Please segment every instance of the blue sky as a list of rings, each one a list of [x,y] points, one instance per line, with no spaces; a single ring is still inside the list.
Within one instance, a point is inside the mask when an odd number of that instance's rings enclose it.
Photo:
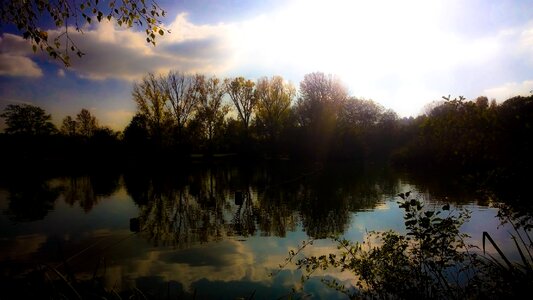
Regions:
[[[0,32],[0,110],[9,104],[29,103],[41,106],[52,114],[54,122],[58,123],[67,115],[73,115],[87,107],[103,125],[120,130],[128,123],[136,109],[131,97],[132,84],[148,72],[163,73],[174,70],[224,77],[241,76],[253,79],[263,76],[280,75],[297,86],[306,73],[319,71],[338,75],[349,89],[351,95],[374,100],[404,116],[415,116],[423,111],[425,105],[446,95],[464,96],[469,100],[481,95],[501,101],[516,95],[528,95],[533,88],[533,1],[463,1],[457,0],[427,1],[353,1],[275,0],[271,1],[207,0],[158,1],[168,13],[163,23],[172,33],[158,39],[156,48],[146,43],[144,33],[138,28],[125,30],[105,21],[85,28],[83,34],[72,31],[71,36],[86,55],[67,68],[40,53],[34,54],[26,41],[16,32],[4,27]],[[54,27],[48,33],[54,36]]]

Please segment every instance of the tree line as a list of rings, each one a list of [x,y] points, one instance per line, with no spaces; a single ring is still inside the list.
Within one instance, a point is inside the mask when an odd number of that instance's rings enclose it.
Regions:
[[[482,96],[470,101],[462,97],[456,98],[447,97],[428,106],[425,113],[415,118],[399,118],[395,112],[373,101],[350,96],[346,88],[338,77],[318,72],[306,74],[299,85],[299,89],[279,76],[263,77],[255,81],[242,77],[224,78],[172,71],[165,75],[148,74],[133,85],[132,98],[137,106],[137,112],[121,134],[99,125],[96,118],[83,108],[76,117],[65,117],[59,130],[51,123],[51,117],[43,109],[29,105],[8,105],[1,116],[6,120],[7,127],[2,139],[6,141],[24,136],[61,140],[67,144],[74,142],[87,153],[97,152],[106,155],[113,151],[137,159],[143,159],[150,156],[177,159],[187,159],[196,154],[211,157],[220,154],[233,154],[238,157],[256,158],[325,160],[386,161],[409,165],[453,166],[464,169],[527,168],[531,167],[531,121],[533,117],[533,96],[511,98],[499,104]]]

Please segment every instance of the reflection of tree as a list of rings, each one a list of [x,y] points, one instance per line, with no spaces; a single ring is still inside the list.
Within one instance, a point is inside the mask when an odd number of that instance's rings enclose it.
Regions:
[[[374,208],[381,199],[382,195],[394,195],[397,191],[397,185],[389,179],[391,174],[366,170],[361,168],[348,168],[340,166],[324,170],[316,176],[302,182],[298,188],[296,196],[300,205],[300,210],[303,226],[309,236],[316,238],[323,238],[331,235],[343,233],[350,221],[351,213],[362,210]]]
[[[71,205],[71,206],[78,202],[85,212],[89,212],[98,202],[100,198],[109,196],[117,190],[118,186],[119,175],[112,173],[114,172],[108,172],[110,173],[77,177],[72,177],[65,179],[64,183],[63,192],[65,202]]]
[[[93,190],[89,177],[86,176],[82,177],[73,177],[66,179],[65,185],[64,196],[65,202],[72,206],[78,201],[81,208],[82,207],[85,212],[89,212],[92,208],[97,202],[97,198]]]
[[[254,206],[251,193],[249,188],[243,189],[245,190],[235,192],[235,204],[238,206],[231,223],[233,224],[232,229],[232,233],[241,236],[246,236],[255,234],[256,228],[255,219],[256,213],[254,213]]]
[[[172,175],[159,173],[155,176],[144,174],[125,174],[126,189],[140,208],[139,220],[145,235],[157,245],[167,245],[186,247],[193,243],[198,243],[221,239],[230,236],[247,236],[256,234],[259,229],[262,235],[286,236],[287,231],[295,231],[299,222],[310,236],[320,238],[344,232],[350,221],[352,212],[375,207],[384,194],[392,195],[397,192],[397,182],[391,179],[390,174],[377,173],[371,174],[358,169],[336,168],[319,172],[302,171],[299,167],[254,166],[254,167],[212,165],[208,167],[199,166],[186,171],[182,174]]]
[[[172,175],[160,173],[156,176],[147,176],[146,173],[140,174],[125,174],[126,188],[134,200],[140,207],[140,213],[139,217],[143,233],[156,245],[169,245],[182,247],[199,242],[205,242],[225,235],[224,220],[222,210],[225,206],[223,189],[218,188],[217,181],[209,170],[205,172],[192,171],[191,176]]]
[[[9,204],[6,212],[13,221],[20,222],[34,221],[43,219],[51,209],[53,210],[55,201],[58,197],[60,193],[60,188],[55,187],[51,187],[50,183],[46,180],[41,178],[35,178],[30,176],[30,178],[15,178],[9,181],[7,187]]]
[[[289,188],[288,188],[282,186],[274,188],[269,188],[264,191],[262,199],[259,202],[258,225],[263,235],[273,235],[283,237],[285,237],[287,231],[292,231],[296,230],[296,225],[298,221],[298,217],[296,213],[298,202],[294,192]]]
[[[326,238],[333,234],[339,234],[344,232],[350,220],[350,215],[348,197],[343,197],[342,192],[327,184],[322,184],[314,188],[304,184],[300,186],[297,194],[303,226],[309,236],[315,238]]]
[[[148,194],[150,201],[145,205],[141,207],[139,219],[140,218],[143,229],[156,246],[162,243],[166,246],[170,244],[174,246],[185,245],[198,241],[198,236],[194,236],[194,229],[198,227],[198,223],[201,219],[201,212],[196,203],[191,202],[191,197],[183,190],[176,191],[172,190],[163,191],[154,189],[153,185]]]

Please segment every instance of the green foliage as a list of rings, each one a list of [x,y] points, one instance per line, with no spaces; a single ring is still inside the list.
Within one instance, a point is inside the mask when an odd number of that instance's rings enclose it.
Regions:
[[[153,0],[113,0],[109,1],[87,0],[78,1],[64,0],[33,0],[29,1],[2,1],[0,8],[0,23],[11,24],[15,25],[22,34],[23,38],[31,41],[34,53],[39,48],[53,58],[62,61],[66,67],[70,65],[69,53],[73,52],[80,57],[85,55],[68,33],[73,30],[81,33],[85,24],[90,24],[95,21],[99,22],[113,20],[118,26],[131,27],[135,24],[145,29],[147,42],[155,45],[156,36],[169,31],[161,27],[161,18],[165,16],[165,11]],[[61,32],[54,36],[49,36],[49,33],[41,28],[43,21],[47,18],[53,19],[53,25]]]
[[[335,268],[339,270],[352,272],[358,280],[356,286],[357,290],[353,291],[335,281],[325,281],[328,285],[347,294],[352,298],[362,297],[375,298],[461,298],[468,292],[463,286],[460,279],[471,271],[467,263],[471,258],[468,254],[468,245],[463,241],[467,236],[459,231],[460,226],[469,218],[469,213],[465,211],[449,211],[449,205],[443,206],[441,211],[426,210],[421,202],[415,199],[408,200],[409,193],[399,195],[407,200],[401,201],[399,206],[405,210],[405,225],[408,232],[404,235],[392,231],[378,232],[371,232],[366,243],[352,242],[342,239],[335,239],[338,245],[339,254],[332,253],[328,255],[306,257],[297,261],[296,265],[307,272],[307,277],[317,269]],[[373,247],[372,240],[378,245]]]
[[[4,110],[0,117],[5,118],[5,122],[8,127],[4,130],[8,134],[33,135],[48,135],[54,133],[56,130],[55,126],[51,123],[51,115],[46,114],[45,110],[37,106],[26,104],[9,104]]]
[[[247,130],[250,124],[251,118],[256,108],[257,100],[255,89],[255,84],[252,80],[247,80],[243,77],[238,77],[231,79],[226,79],[224,82],[225,87],[225,91],[230,97],[238,113],[240,119],[243,123],[245,130]]]
[[[404,138],[400,137],[399,142],[404,145],[397,149],[395,161],[412,165],[423,166],[422,162],[431,161],[433,166],[459,170],[463,172],[478,173],[488,172],[492,173],[511,172],[526,172],[533,164],[531,153],[533,146],[531,138],[533,127],[531,123],[533,116],[533,96],[527,97],[514,97],[498,105],[494,102],[489,106],[487,97],[479,97],[473,101],[467,101],[462,97],[454,99],[445,96],[445,101],[438,104],[428,111],[426,115],[411,120],[407,120],[400,126],[404,133]]]
[[[355,286],[347,286],[337,280],[321,279],[326,285],[343,293],[351,298],[388,299],[430,299],[499,298],[525,295],[529,292],[528,288],[533,282],[533,243],[529,233],[531,229],[531,217],[526,214],[518,213],[507,205],[502,206],[498,215],[503,222],[511,225],[514,231],[510,236],[521,259],[516,262],[509,260],[487,231],[483,233],[483,254],[490,245],[497,251],[498,257],[488,254],[480,255],[473,250],[477,248],[466,243],[468,236],[460,231],[461,226],[470,219],[470,212],[466,210],[451,210],[449,203],[436,210],[426,209],[423,203],[415,198],[410,197],[411,192],[397,195],[403,199],[398,204],[404,211],[406,233],[402,234],[392,231],[370,232],[364,242],[352,242],[344,239],[334,238],[338,251],[320,256],[302,256],[304,248],[311,246],[315,240],[304,242],[296,251],[291,249],[284,265],[280,265],[280,270],[294,260],[296,266],[304,271],[304,282],[316,271],[334,269],[341,272],[351,272],[355,281]]]

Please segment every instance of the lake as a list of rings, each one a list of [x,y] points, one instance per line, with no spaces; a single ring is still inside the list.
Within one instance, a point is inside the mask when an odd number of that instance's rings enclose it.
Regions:
[[[321,284],[320,278],[336,278],[347,283],[353,280],[349,273],[324,272],[314,274],[310,280],[301,283],[302,272],[290,263],[279,269],[291,249],[297,249],[305,240],[316,239],[313,245],[304,249],[304,254],[313,255],[335,251],[337,245],[328,237],[339,236],[355,241],[363,241],[369,231],[391,229],[404,232],[403,210],[398,207],[398,193],[411,191],[428,206],[437,208],[449,202],[456,209],[469,209],[473,216],[461,229],[472,236],[470,243],[479,245],[483,231],[489,232],[505,253],[512,253],[513,247],[506,228],[498,227],[497,210],[491,201],[457,183],[457,178],[428,173],[416,175],[378,166],[341,166],[299,165],[287,162],[258,164],[194,164],[165,171],[146,168],[135,170],[100,169],[81,174],[41,174],[29,173],[4,174],[0,180],[0,260],[2,276],[15,278],[28,271],[46,265],[63,272],[73,272],[79,280],[101,277],[106,288],[117,292],[137,289],[147,296],[159,298],[232,298],[274,299],[291,296],[294,289],[299,296],[334,299],[345,296]]]

